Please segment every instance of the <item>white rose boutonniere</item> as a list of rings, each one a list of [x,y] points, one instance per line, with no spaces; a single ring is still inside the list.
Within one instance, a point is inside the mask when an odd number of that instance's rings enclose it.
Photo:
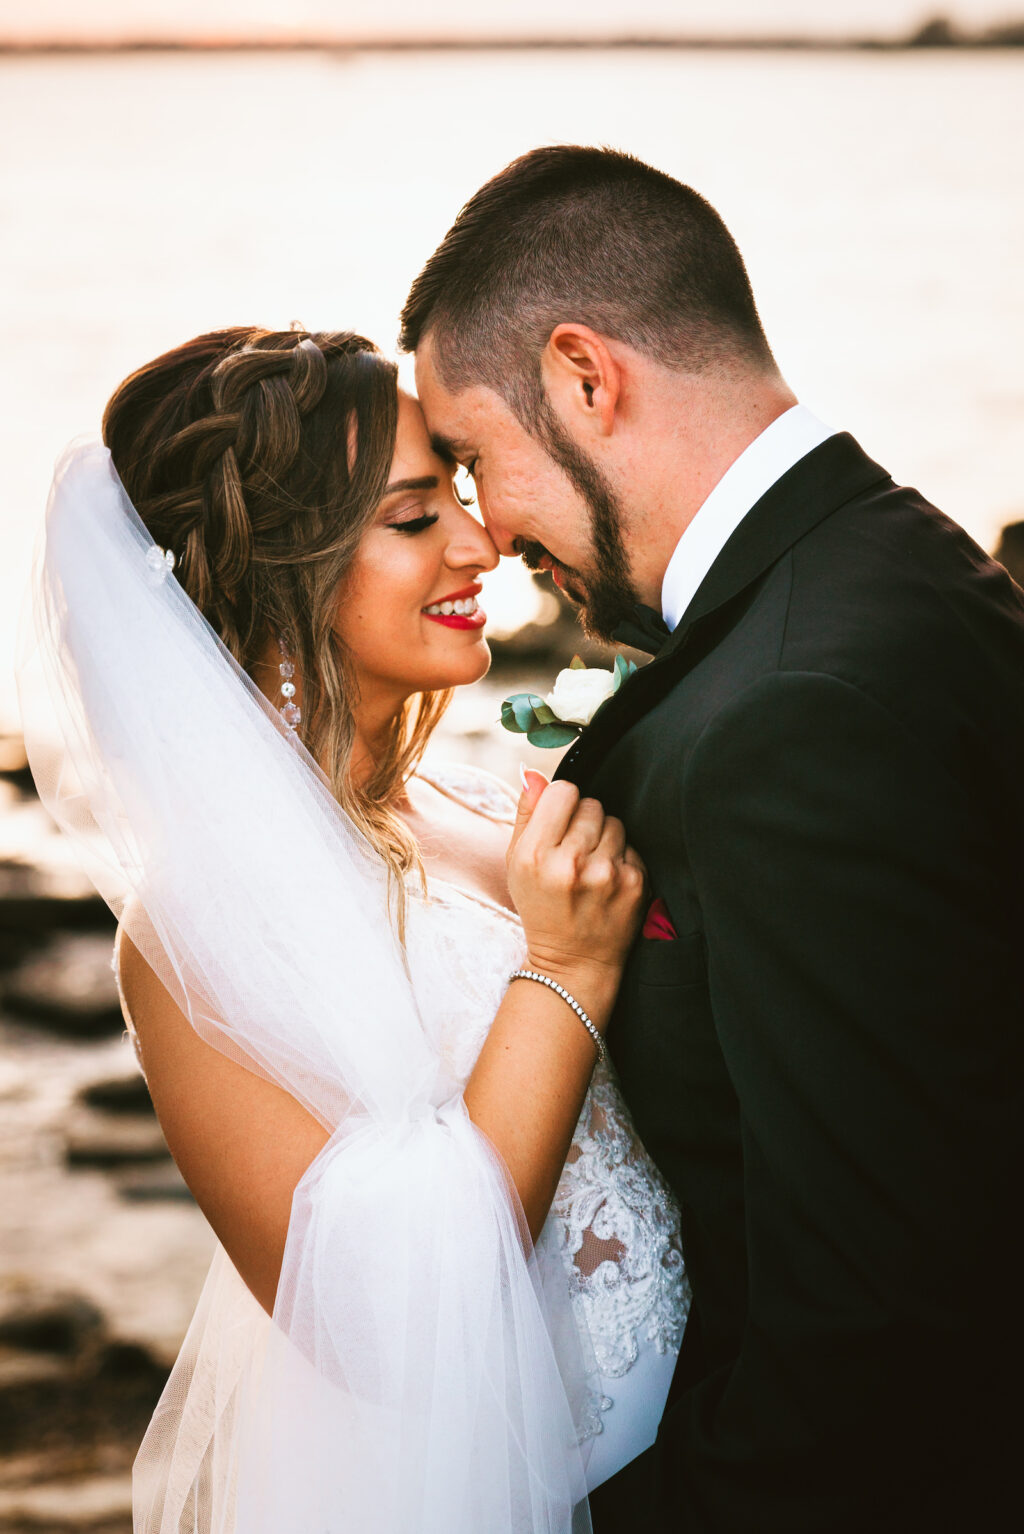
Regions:
[[[613,671],[571,666],[557,673],[554,688],[546,696],[545,702],[561,722],[582,726],[588,725],[599,707],[616,689],[617,677]]]
[[[579,657],[575,657],[570,667],[559,672],[552,689],[545,698],[525,693],[514,695],[502,702],[501,724],[511,732],[525,734],[530,743],[538,747],[557,748],[569,744],[593,718],[599,709],[638,668],[619,654],[611,670],[586,667]]]

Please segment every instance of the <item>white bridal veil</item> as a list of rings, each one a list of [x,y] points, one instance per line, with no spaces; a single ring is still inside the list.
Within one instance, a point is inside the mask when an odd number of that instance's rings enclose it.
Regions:
[[[73,840],[96,887],[199,1034],[220,1051],[284,1087],[332,1133],[296,1190],[273,1320],[258,1306],[219,1247],[186,1342],[141,1449],[135,1472],[135,1534],[549,1534],[588,1527],[582,1468],[574,1418],[585,1393],[563,1278],[544,1283],[501,1163],[457,1097],[446,1100],[436,1051],[425,1034],[388,912],[383,867],[332,797],[327,780],[168,571],[98,440],[76,442],[58,463],[19,637],[18,683],[29,761],[42,802]]]

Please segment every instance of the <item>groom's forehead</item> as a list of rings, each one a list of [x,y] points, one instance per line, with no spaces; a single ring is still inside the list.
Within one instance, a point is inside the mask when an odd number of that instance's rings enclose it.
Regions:
[[[415,352],[415,375],[417,395],[431,434],[440,441],[455,441],[455,423],[461,414],[458,407],[460,396],[449,392],[440,379],[431,359],[429,338],[425,338]]]
[[[479,384],[472,384],[454,393],[439,376],[431,361],[426,341],[416,352],[416,384],[419,401],[436,451],[443,457],[459,458],[478,447],[480,434],[501,421],[505,412],[499,395]]]

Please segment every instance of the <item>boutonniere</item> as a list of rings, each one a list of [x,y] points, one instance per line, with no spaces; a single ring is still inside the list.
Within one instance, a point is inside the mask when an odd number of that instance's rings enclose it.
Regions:
[[[587,667],[577,655],[569,666],[558,673],[554,686],[545,698],[529,693],[516,694],[503,701],[501,708],[501,723],[509,731],[526,735],[531,745],[548,748],[559,748],[572,742],[591,721],[598,710],[637,669],[637,665],[619,654],[610,670]]]

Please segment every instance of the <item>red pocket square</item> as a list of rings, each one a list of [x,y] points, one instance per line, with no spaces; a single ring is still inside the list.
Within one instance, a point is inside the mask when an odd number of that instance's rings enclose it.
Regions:
[[[669,915],[668,909],[663,899],[657,897],[652,903],[646,916],[642,930],[642,936],[646,938],[665,941],[674,940],[678,935]]]

